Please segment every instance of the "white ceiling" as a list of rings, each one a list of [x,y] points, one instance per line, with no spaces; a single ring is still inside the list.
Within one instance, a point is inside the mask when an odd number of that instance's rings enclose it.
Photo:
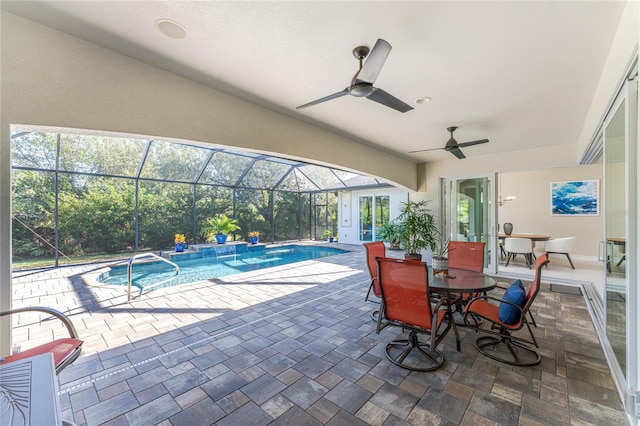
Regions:
[[[467,157],[551,145],[576,143],[624,8],[625,2],[567,1],[456,2],[450,1],[353,1],[245,2],[227,1],[2,1],[1,8],[127,55],[301,119],[310,121],[421,162],[454,158],[443,150],[412,154],[408,151],[443,147],[449,136],[446,127],[460,126],[455,135],[458,142],[488,138],[490,143],[462,149]],[[375,84],[416,108],[403,114],[366,99],[347,96],[299,111],[296,106],[345,89],[359,66],[351,51],[360,44],[372,47],[379,37],[394,46]],[[159,33],[154,22],[165,17],[180,23],[189,31],[186,39],[176,40]],[[433,98],[428,104],[416,105],[415,99],[426,96]]]

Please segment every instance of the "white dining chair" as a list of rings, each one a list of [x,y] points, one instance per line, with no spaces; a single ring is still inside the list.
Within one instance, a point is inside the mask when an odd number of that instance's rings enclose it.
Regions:
[[[526,263],[528,268],[531,269],[532,260],[533,256],[533,251],[532,240],[528,238],[505,238],[504,248],[507,254],[507,258],[506,262],[505,267],[507,267],[512,259],[514,259],[518,254],[522,254],[525,258]]]
[[[532,244],[532,256],[537,259],[535,252],[536,246],[536,241],[532,239],[531,246]],[[521,235],[525,235],[523,236],[530,235],[536,235],[532,233],[522,232],[524,233],[518,233]]]
[[[574,265],[571,259],[569,254],[573,249],[577,237],[563,237],[561,238],[556,238],[545,242],[545,251],[547,255],[552,254],[562,254],[566,255],[572,269],[575,269]]]

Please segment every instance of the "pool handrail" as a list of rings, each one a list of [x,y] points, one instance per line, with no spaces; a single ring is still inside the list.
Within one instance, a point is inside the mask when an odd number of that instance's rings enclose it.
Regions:
[[[149,256],[162,261],[169,264],[174,267],[176,271],[174,276],[168,279],[166,279],[145,287],[145,289],[159,285],[163,284],[174,279],[180,272],[179,267],[176,263],[166,259],[153,253],[140,253],[131,257],[128,262],[127,271],[127,287],[128,301],[131,301],[132,274],[132,267],[134,260],[144,257],[149,257]]]

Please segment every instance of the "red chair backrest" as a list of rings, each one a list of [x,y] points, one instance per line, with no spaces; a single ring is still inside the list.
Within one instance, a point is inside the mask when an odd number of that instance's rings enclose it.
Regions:
[[[381,288],[382,299],[384,304],[384,314],[387,319],[421,327],[427,329],[431,328],[432,311],[429,299],[428,276],[428,269],[426,264],[421,262],[389,258],[378,258],[378,281]]]
[[[380,289],[377,278],[378,276],[378,265],[376,261],[377,257],[386,257],[386,249],[384,243],[380,241],[363,244],[366,252],[367,261],[368,269],[370,273],[370,276],[374,284],[373,288],[375,296],[380,297]]]
[[[525,304],[523,308],[525,314],[529,309],[540,289],[541,273],[543,267],[548,263],[548,259],[546,254],[541,254],[543,255],[538,256],[536,263],[536,270],[534,278],[527,292],[526,296],[526,300]]]
[[[482,272],[484,267],[484,252],[485,242],[450,241],[449,246],[449,250],[448,254],[449,262],[449,267],[474,271],[478,272]]]

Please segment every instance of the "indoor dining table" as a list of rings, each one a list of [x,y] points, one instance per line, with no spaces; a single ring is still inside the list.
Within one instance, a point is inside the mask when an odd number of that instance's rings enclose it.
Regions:
[[[500,257],[502,261],[505,255],[503,244],[505,238],[526,238],[530,239],[534,242],[539,242],[551,240],[551,236],[542,234],[517,233],[513,233],[508,235],[503,233],[499,233],[497,238],[501,241],[500,248]]]
[[[546,241],[552,238],[548,235],[539,234],[517,233],[513,233],[508,235],[503,233],[499,233],[498,236],[499,239],[502,240],[506,238],[526,238],[530,239],[535,242],[544,241]]]

